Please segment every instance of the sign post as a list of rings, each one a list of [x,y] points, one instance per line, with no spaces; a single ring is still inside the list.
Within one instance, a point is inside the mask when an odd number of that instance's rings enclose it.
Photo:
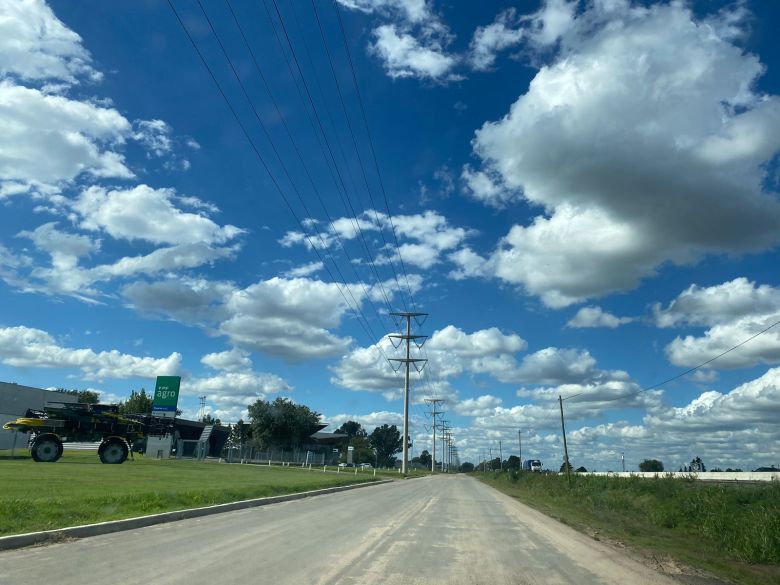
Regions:
[[[181,378],[178,376],[158,376],[156,380],[155,392],[153,400],[152,415],[169,418],[175,418],[176,414]]]

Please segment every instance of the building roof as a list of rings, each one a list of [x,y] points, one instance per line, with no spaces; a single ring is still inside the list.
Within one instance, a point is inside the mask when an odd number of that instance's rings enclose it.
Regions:
[[[331,444],[336,445],[344,443],[348,440],[348,435],[341,433],[333,433],[317,431],[311,435],[310,438],[321,444]],[[325,426],[321,427],[325,429]]]

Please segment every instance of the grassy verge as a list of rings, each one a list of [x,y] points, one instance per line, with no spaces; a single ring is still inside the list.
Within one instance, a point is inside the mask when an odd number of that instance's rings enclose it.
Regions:
[[[496,473],[476,476],[497,489],[561,521],[596,537],[625,543],[652,557],[671,558],[739,583],[758,585],[780,582],[780,484],[717,484],[666,477],[657,479],[617,478],[574,475],[570,488],[565,477],[554,475]]]
[[[35,463],[30,458],[10,459],[10,452],[0,452],[0,536],[77,525],[234,501],[297,492],[375,480],[372,475],[323,473],[321,468],[308,471],[293,467],[288,468],[222,464],[191,461],[145,459],[140,457],[120,465],[102,465],[94,452],[66,452],[57,463]]]

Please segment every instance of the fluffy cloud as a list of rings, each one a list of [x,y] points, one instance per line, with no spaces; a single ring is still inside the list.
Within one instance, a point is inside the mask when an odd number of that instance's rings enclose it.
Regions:
[[[424,0],[337,0],[339,4],[349,9],[358,10],[367,13],[379,11],[393,13],[409,23],[419,23],[432,17],[428,1]]]
[[[693,284],[664,308],[659,304],[654,305],[654,314],[656,325],[660,327],[674,327],[684,325],[713,325],[726,323],[745,317],[780,314],[780,288],[767,285],[759,285],[742,277],[715,286],[703,287]]]
[[[42,330],[23,326],[0,328],[0,362],[17,367],[74,368],[80,370],[85,379],[117,378],[122,379],[137,377],[148,378],[160,375],[169,375],[178,373],[181,363],[181,355],[175,352],[164,358],[139,357],[122,353],[116,350],[96,352],[88,348],[75,349],[60,345],[50,334]]]
[[[99,243],[86,236],[62,232],[58,230],[56,222],[50,222],[40,226],[31,232],[27,231],[20,232],[17,236],[29,238],[38,249],[51,255],[52,269],[58,271],[68,271],[75,268],[80,257],[87,255],[99,249]]]
[[[211,333],[226,336],[232,345],[245,350],[256,351],[294,361],[329,357],[343,354],[352,342],[351,337],[342,337],[330,331],[339,327],[349,308],[338,285],[305,278],[282,278],[276,277],[255,283],[243,288],[227,282],[213,282],[201,279],[178,279],[147,283],[137,282],[123,288],[123,294],[137,310],[150,315],[165,316],[204,327]],[[366,296],[361,286],[352,284],[348,288],[360,304]]]
[[[22,2],[11,0],[3,0],[0,4],[0,76],[14,76],[27,81],[56,81],[71,84],[77,83],[83,77],[93,80],[99,80],[102,75],[91,66],[91,57],[83,46],[81,37],[62,23],[43,0],[27,0]]]
[[[780,321],[780,313],[774,315],[742,318],[726,324],[717,325],[707,330],[703,336],[698,337],[691,335],[676,338],[666,346],[665,351],[670,361],[677,366],[692,367],[705,362],[728,351],[733,347],[757,335],[754,339],[714,361],[707,367],[714,368],[730,368],[749,367],[760,363],[769,364],[780,363],[780,324],[763,334],[757,334]]]
[[[289,278],[293,278],[306,277],[312,274],[320,271],[324,269],[324,264],[320,261],[315,261],[290,269],[284,275]]]
[[[518,191],[506,188],[495,174],[488,171],[476,171],[468,164],[463,167],[461,177],[465,187],[464,191],[467,195],[484,204],[499,209],[503,209],[509,204],[519,200],[520,196]]]
[[[121,288],[121,294],[140,313],[155,316],[169,317],[186,323],[209,324],[218,320],[222,310],[224,299],[234,291],[235,287],[230,283],[200,279],[185,279],[178,278],[149,283],[137,281]]]
[[[496,408],[500,407],[503,401],[499,398],[491,395],[483,395],[476,398],[471,398],[460,401],[454,405],[453,410],[456,414],[464,416],[486,416],[492,414]]]
[[[367,347],[353,349],[350,353],[342,357],[338,365],[332,368],[333,376],[330,382],[353,390],[381,391],[398,388],[401,375],[387,362],[387,357],[394,355],[394,348],[388,338],[384,338],[378,342]]]
[[[371,48],[373,53],[380,57],[383,61],[388,75],[393,78],[416,77],[437,80],[447,80],[455,78],[451,73],[457,62],[455,57],[446,53],[444,46],[438,42],[430,42],[425,45],[409,33],[401,31],[393,24],[379,26],[374,32],[375,40]]]
[[[451,325],[434,332],[424,347],[424,352],[412,356],[428,358],[428,370],[431,374],[422,378],[422,388],[417,392],[418,396],[449,396],[454,399],[457,395],[449,386],[447,379],[466,372],[491,375],[501,379],[504,372],[513,372],[518,368],[513,354],[526,348],[526,342],[516,334],[505,334],[495,327],[468,333]],[[331,368],[334,375],[331,382],[352,390],[390,391],[398,388],[401,377],[385,359],[396,357],[397,351],[388,337],[368,347],[356,348],[342,358],[338,365]],[[387,393],[387,399],[396,399],[395,393]]]
[[[327,329],[337,327],[348,307],[337,285],[306,279],[289,279],[273,278],[234,292],[226,299],[225,309],[231,316],[220,324],[220,332],[228,336],[232,343],[250,349],[294,360],[327,357],[343,354],[352,340],[336,336]],[[356,290],[352,292],[359,300],[360,292]]]
[[[754,380],[742,384],[727,392],[707,390],[681,406],[670,406],[661,403],[662,391],[639,392],[635,383],[618,375],[594,383],[535,389],[519,392],[522,396],[533,397],[537,402],[510,407],[496,406],[490,413],[476,418],[472,427],[460,433],[467,443],[464,453],[469,457],[481,456],[481,449],[496,445],[497,438],[516,439],[516,428],[524,429],[523,450],[544,461],[547,467],[556,469],[561,460],[563,447],[559,431],[560,421],[556,397],[560,394],[564,396],[583,393],[564,403],[570,457],[577,465],[584,464],[590,468],[620,470],[621,453],[625,452],[627,469],[635,469],[643,458],[661,459],[670,471],[686,464],[696,455],[702,456],[708,466],[751,468],[771,463],[780,443],[780,432],[776,424],[779,408],[780,368],[773,368]],[[646,413],[641,424],[633,424],[622,420],[577,427],[571,422],[603,417],[606,410],[626,407],[644,409]]]
[[[440,81],[445,81],[460,78],[451,72],[458,62],[458,57],[447,52],[447,46],[453,41],[453,36],[446,25],[432,10],[432,3],[425,0],[338,0],[341,5],[349,9],[375,14],[392,23],[379,25],[373,31],[374,41],[369,47],[369,51],[381,59],[389,76],[395,78],[412,77]]]
[[[604,327],[613,329],[618,327],[623,324],[632,322],[636,319],[629,317],[618,317],[602,310],[600,307],[594,306],[582,307],[577,313],[567,324],[568,327],[575,328],[589,328]]]
[[[596,372],[596,361],[587,350],[565,349],[549,347],[524,357],[519,368],[511,373],[511,379],[518,382],[536,384],[562,384],[583,382],[591,379]]]
[[[338,414],[326,417],[329,424],[329,431],[333,432],[343,424],[348,421],[354,421],[360,423],[369,433],[378,426],[386,424],[402,427],[403,423],[403,416],[397,412],[381,411],[364,414]]]
[[[247,368],[251,365],[251,361],[248,356],[247,352],[234,348],[227,351],[211,353],[204,355],[201,359],[201,363],[214,369],[232,372]]]
[[[157,244],[191,244],[195,243],[222,244],[240,234],[244,231],[231,225],[220,226],[204,214],[182,211],[175,203],[175,191],[171,189],[155,189],[143,184],[129,189],[111,190],[94,186],[85,190],[70,206],[80,216],[80,226],[84,229],[105,232],[117,239],[144,240]],[[196,198],[185,198],[183,204],[201,204]]]
[[[691,286],[664,308],[659,304],[654,305],[655,322],[660,327],[701,326],[711,327],[701,336],[690,335],[675,338],[665,349],[670,361],[676,365],[691,367],[719,355],[780,321],[780,289],[767,285],[759,285],[744,278],[738,278],[731,281],[709,287]],[[751,366],[760,363],[779,363],[780,356],[780,330],[773,326],[770,330],[712,363],[711,368],[730,368]]]
[[[764,191],[765,164],[780,148],[780,99],[753,90],[763,68],[759,60],[733,44],[735,18],[727,28],[711,20],[696,20],[691,11],[679,3],[632,7],[627,2],[596,3],[568,24],[563,17],[547,39],[563,34],[555,62],[542,68],[505,117],[478,129],[473,144],[487,174],[500,178],[499,189],[512,190],[546,211],[529,226],[514,226],[483,267],[502,280],[522,286],[556,308],[634,286],[664,262],[691,263],[705,254],[766,249],[777,242],[780,207],[775,194]]]
[[[51,190],[53,185],[74,179],[82,174],[103,178],[129,178],[134,175],[125,164],[123,155],[112,150],[113,145],[123,144],[131,128],[130,123],[114,109],[74,100],[58,95],[48,95],[39,90],[15,85],[6,81],[0,81],[0,125],[4,130],[0,135],[0,176],[4,185],[13,184],[19,186],[18,193],[23,185],[39,190]]]
[[[705,392],[685,406],[677,408],[673,407],[647,417],[646,423],[660,429],[667,429],[679,432],[694,433],[716,429],[720,431],[742,429],[748,426],[759,424],[775,424],[780,413],[780,368],[772,368],[760,377],[743,384],[725,394],[715,391]]]
[[[20,232],[17,236],[31,239],[37,250],[49,256],[50,266],[33,262],[8,266],[5,281],[24,290],[56,294],[65,294],[88,300],[101,294],[95,283],[129,278],[143,274],[152,275],[168,271],[182,271],[233,256],[240,246],[229,242],[244,231],[230,225],[221,226],[210,219],[207,212],[216,213],[215,207],[194,197],[180,197],[171,189],[154,189],[145,185],[123,190],[108,190],[101,187],[88,187],[76,199],[52,198],[53,212],[64,214],[79,228],[121,240],[140,241],[154,245],[170,244],[139,255],[119,257],[103,263],[89,265],[88,258],[95,257],[102,259],[107,255],[100,241],[88,235],[60,230],[57,222],[46,223],[31,231]]]
[[[171,138],[171,128],[165,121],[158,119],[140,120],[136,121],[133,136],[134,139],[146,147],[148,153],[161,157],[171,152],[173,146],[173,142]]]
[[[58,197],[59,190],[77,181],[92,181],[96,179],[128,179],[136,176],[127,164],[121,150],[128,139],[138,141],[147,151],[147,156],[172,155],[173,140],[170,127],[162,120],[139,120],[133,125],[106,100],[75,95],[74,87],[83,82],[94,83],[102,80],[102,74],[93,67],[90,53],[83,47],[81,37],[62,23],[43,0],[28,0],[21,2],[2,0],[0,4],[0,128],[0,199],[15,194],[28,193],[45,198]],[[179,167],[187,169],[190,162],[173,156]]]
[[[318,232],[310,240],[315,246],[320,247],[323,243],[332,249],[336,241],[342,244],[359,237],[361,233],[380,232],[390,234],[394,230],[401,243],[399,247],[401,256],[405,264],[425,269],[429,269],[440,261],[442,254],[458,248],[475,231],[465,228],[452,226],[446,218],[437,212],[429,210],[418,214],[393,216],[392,223],[387,215],[373,210],[368,210],[356,218],[338,218],[328,225],[326,230]],[[302,232],[293,231],[287,233],[279,242],[284,246],[300,244],[310,247],[309,241]],[[393,250],[377,255],[375,262],[381,265],[397,261],[397,251]],[[309,220],[310,225],[316,225],[316,220]]]
[[[500,13],[490,25],[477,28],[473,35],[469,49],[469,62],[474,69],[483,71],[488,70],[493,66],[498,52],[518,44],[523,39],[524,31],[518,27],[516,9],[510,8]]]
[[[207,405],[212,416],[219,418],[224,422],[236,422],[240,419],[247,420],[248,414],[248,408],[258,400],[266,400],[275,393],[292,391],[292,386],[282,378],[275,374],[255,371],[248,369],[240,371],[224,371],[212,376],[191,378],[186,381],[186,393],[200,396],[205,395]]]
[[[93,285],[98,283],[144,275],[153,275],[163,272],[189,269],[230,256],[234,253],[234,248],[214,247],[204,243],[184,244],[156,249],[147,254],[122,257],[112,262],[86,267],[82,264],[83,259],[100,252],[100,242],[83,235],[63,232],[58,229],[55,221],[40,226],[31,232],[20,232],[19,236],[31,239],[39,251],[47,254],[50,258],[50,266],[37,265],[30,257],[23,257],[23,261],[5,263],[4,280],[12,286],[30,292],[69,295],[91,303],[103,293]],[[4,262],[0,256],[0,269]]]
[[[567,33],[574,23],[574,18],[577,6],[579,0],[545,0],[539,11],[530,17],[529,36],[534,44],[541,47],[552,45]]]

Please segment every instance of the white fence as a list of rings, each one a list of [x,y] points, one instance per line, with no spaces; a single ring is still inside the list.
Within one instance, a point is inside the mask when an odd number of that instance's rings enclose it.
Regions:
[[[740,481],[780,481],[780,471],[776,472],[588,472],[583,475],[622,477],[661,478],[671,476],[681,478],[693,478],[703,481],[717,481],[721,482]]]
[[[326,455],[321,453],[316,453],[304,450],[288,451],[273,449],[262,450],[248,446],[241,447],[235,446],[225,446],[222,452],[221,458],[227,462],[267,463],[269,461],[276,463],[286,463],[306,465],[310,464],[315,465],[322,465],[326,464]]]

